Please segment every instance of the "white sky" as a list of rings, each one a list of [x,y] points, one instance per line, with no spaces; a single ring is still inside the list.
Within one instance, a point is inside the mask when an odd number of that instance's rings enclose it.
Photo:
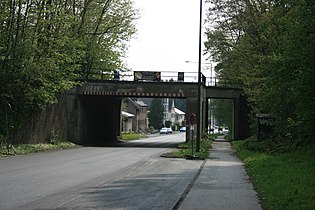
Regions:
[[[198,72],[198,64],[193,62],[198,62],[199,26],[199,6],[200,1],[196,0],[134,0],[136,8],[140,9],[140,18],[137,22],[136,26],[138,31],[134,39],[130,42],[130,46],[127,55],[126,62],[128,69],[135,71],[173,71]],[[184,61],[190,61],[193,63],[187,63]]]

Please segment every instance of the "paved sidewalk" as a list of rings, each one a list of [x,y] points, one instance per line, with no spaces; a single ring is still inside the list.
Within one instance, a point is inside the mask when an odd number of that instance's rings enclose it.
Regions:
[[[235,155],[235,151],[231,148],[231,144],[220,137],[213,144],[213,148],[210,152],[209,158],[206,162],[199,176],[180,205],[178,209],[189,210],[195,209],[220,210],[262,210],[259,201],[242,163]]]

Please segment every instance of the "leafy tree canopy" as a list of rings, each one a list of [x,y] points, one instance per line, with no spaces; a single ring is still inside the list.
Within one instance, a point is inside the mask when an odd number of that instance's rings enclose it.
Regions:
[[[209,5],[207,22],[208,28],[206,33],[205,52],[213,59],[219,63],[215,70],[221,76],[231,79],[239,79],[244,85],[244,89],[253,111],[253,117],[260,113],[268,113],[273,115],[277,120],[274,138],[294,144],[302,144],[307,143],[315,130],[315,108],[314,104],[315,94],[315,73],[314,69],[315,63],[315,26],[315,6],[313,2],[308,0],[256,0],[252,1],[244,0],[209,0]]]
[[[48,104],[56,102],[56,94],[69,89],[76,85],[76,79],[84,77],[99,77],[102,72],[123,68],[122,58],[127,48],[127,42],[135,32],[134,20],[138,17],[138,12],[134,9],[132,0],[106,0],[102,1],[94,0],[0,0],[0,7],[0,110],[0,119],[4,119],[4,112],[2,107],[11,105],[9,118],[16,124],[24,118],[25,113],[30,114],[44,107]],[[0,134],[2,131],[4,122],[0,120]]]
[[[150,128],[151,126],[155,128],[155,129],[159,129],[161,126],[163,122],[163,116],[164,108],[162,103],[162,99],[158,98],[154,98],[151,103],[150,111],[148,115],[149,119],[149,124]]]

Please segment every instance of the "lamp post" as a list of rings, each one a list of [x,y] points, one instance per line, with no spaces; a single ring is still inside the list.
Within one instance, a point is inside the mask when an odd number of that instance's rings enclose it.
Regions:
[[[200,0],[200,5],[199,29],[199,50],[198,55],[199,53],[198,60],[198,92],[197,117],[197,127],[196,151],[197,155],[200,151],[200,142],[201,134],[200,136],[201,130],[201,66],[202,48],[202,2],[203,4],[202,0]]]

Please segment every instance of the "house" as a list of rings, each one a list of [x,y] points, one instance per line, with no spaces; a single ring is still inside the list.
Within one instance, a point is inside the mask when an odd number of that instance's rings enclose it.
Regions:
[[[164,118],[163,120],[165,125],[166,120],[171,122],[171,125],[175,126],[177,125],[181,126],[185,125],[185,112],[184,112],[179,109],[175,107],[175,103],[173,98],[172,103],[171,109],[169,109],[169,105],[170,99],[167,98],[163,99],[164,114]]]
[[[122,111],[122,132],[127,132],[132,131],[132,127],[133,117],[136,116],[132,114],[124,111]]]
[[[130,130],[137,132],[143,132],[147,130],[148,128],[148,116],[147,118],[148,107],[140,98],[134,99],[136,98],[127,98],[126,101],[126,112],[130,113],[130,114],[134,115],[132,118],[132,129]]]
[[[174,123],[179,125],[181,126],[185,126],[185,112],[182,111],[174,107],[174,109],[172,109],[171,113],[174,113]]]

